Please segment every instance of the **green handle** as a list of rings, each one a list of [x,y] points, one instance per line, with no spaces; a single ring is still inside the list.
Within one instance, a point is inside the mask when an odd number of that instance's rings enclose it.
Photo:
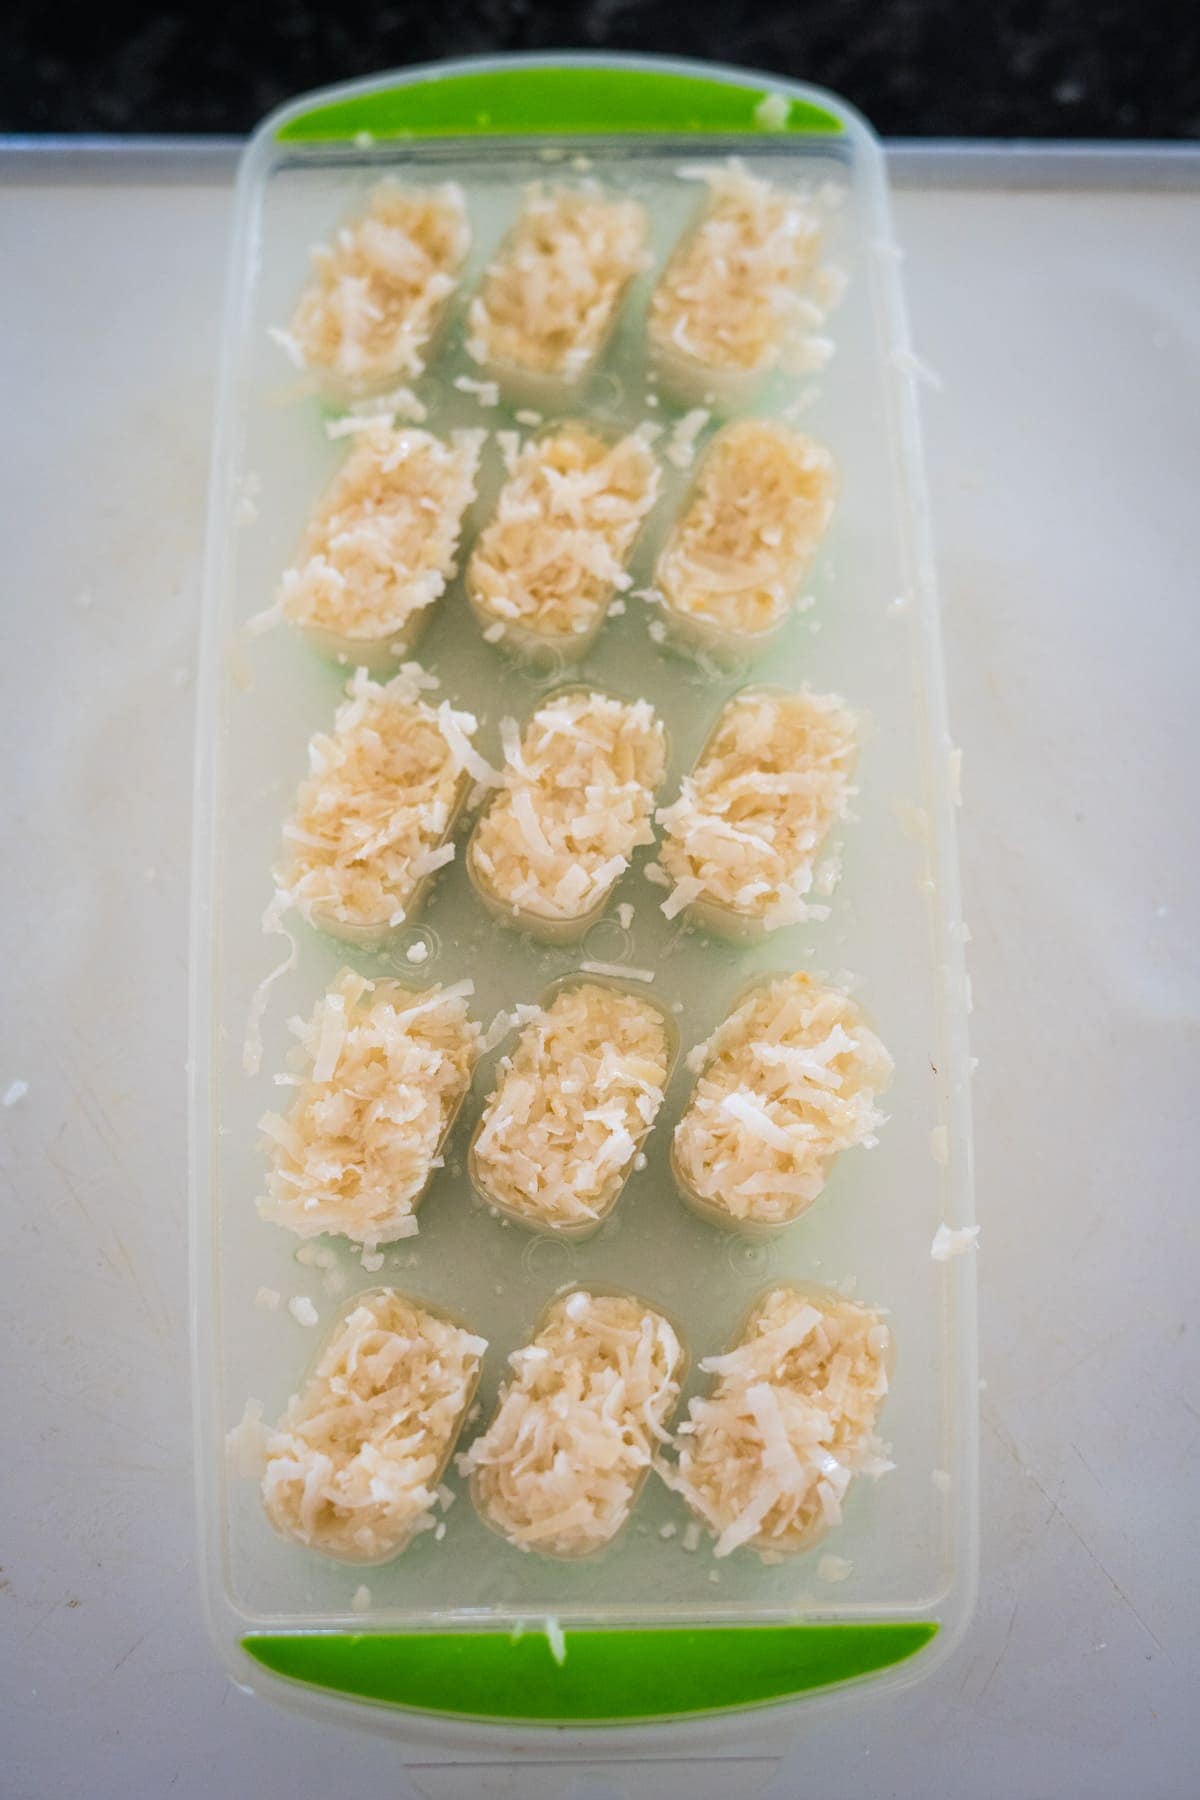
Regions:
[[[835,114],[812,102],[763,86],[644,68],[568,64],[507,67],[445,76],[420,76],[292,115],[278,129],[277,138],[289,142],[353,141],[362,132],[376,139],[482,136],[656,134],[840,134],[844,126]]]
[[[650,1630],[571,1630],[564,1633],[562,1663],[555,1661],[548,1638],[539,1631],[514,1638],[501,1632],[252,1634],[241,1640],[246,1651],[264,1667],[295,1681],[425,1713],[524,1723],[595,1725],[641,1722],[760,1706],[875,1672],[908,1659],[930,1642],[939,1628],[934,1621]]]

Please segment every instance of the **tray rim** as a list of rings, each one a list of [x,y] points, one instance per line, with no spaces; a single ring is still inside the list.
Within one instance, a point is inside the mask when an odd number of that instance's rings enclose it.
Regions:
[[[1164,140],[1013,140],[982,138],[889,137],[881,139],[890,186],[904,191],[928,189],[1119,194],[1129,192],[1191,193],[1200,190],[1200,143]],[[231,184],[251,138],[234,134],[201,134],[0,133],[0,185]],[[774,86],[785,87],[784,78],[771,76]]]

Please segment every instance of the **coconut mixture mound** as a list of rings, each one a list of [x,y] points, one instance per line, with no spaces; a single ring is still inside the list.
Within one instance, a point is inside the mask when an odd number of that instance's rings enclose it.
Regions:
[[[800,1216],[822,1192],[836,1156],[852,1146],[873,1146],[884,1120],[875,1102],[891,1080],[893,1061],[850,994],[801,972],[762,983],[729,1015],[710,1040],[691,1051],[687,1065],[698,1072],[697,1083],[672,1138],[672,1168],[684,1198],[710,1217],[727,1225],[785,1225]]]
[[[471,1477],[472,1498],[483,1520],[517,1547],[562,1557],[585,1556],[608,1545],[626,1524],[657,1447],[667,1440],[666,1424],[677,1402],[686,1357],[670,1321],[643,1302],[630,1296],[600,1295],[577,1289],[552,1303],[531,1343],[509,1356],[512,1376],[502,1389],[492,1423],[458,1460],[460,1470]]]
[[[671,1033],[662,1009],[642,995],[595,982],[581,981],[562,987],[547,1007],[525,1024],[513,1053],[501,1061],[495,1090],[488,1098],[470,1153],[471,1178],[485,1200],[526,1224],[554,1230],[581,1231],[596,1227],[612,1209],[661,1106],[672,1059]]]
[[[815,304],[802,304],[817,272],[822,239],[821,217],[811,201],[752,176],[737,161],[703,171],[707,194],[699,219],[680,241],[652,295],[647,330],[652,346],[718,374],[763,372],[777,364],[788,337],[801,321],[814,322]]]
[[[473,498],[483,431],[455,431],[446,442],[423,430],[394,427],[380,419],[364,429],[317,508],[305,532],[295,564],[282,576],[278,598],[285,618],[349,641],[347,649],[407,630],[414,616],[439,598],[456,569],[455,560],[464,511]]]
[[[567,646],[587,644],[602,621],[614,594],[631,586],[625,565],[659,488],[659,471],[643,429],[615,441],[574,421],[518,447],[514,436],[504,434],[508,476],[494,516],[478,539],[467,568],[466,587],[473,608],[485,625]]]
[[[340,227],[331,243],[313,251],[313,276],[298,305],[284,342],[298,363],[338,379],[351,386],[422,374],[428,348],[442,320],[471,243],[464,191],[454,182],[417,190],[386,180],[376,188],[363,215]]]
[[[417,1532],[433,1527],[437,1489],[475,1391],[486,1341],[387,1287],[359,1297],[347,1316],[334,1328],[309,1377],[266,1440],[261,1492],[266,1515],[277,1532],[305,1547],[346,1562],[369,1563],[387,1560],[401,1552]]]
[[[298,789],[293,811],[284,828],[284,857],[275,875],[280,893],[311,923],[336,935],[385,934],[406,919],[428,877],[454,858],[454,845],[446,840],[479,760],[469,741],[477,726],[473,715],[454,711],[446,701],[435,709],[420,697],[426,678],[411,664],[385,685],[375,683],[360,668],[350,682],[330,733],[315,734],[309,745],[309,773]]]
[[[476,362],[498,373],[511,369],[575,384],[586,373],[604,346],[629,283],[647,264],[648,215],[638,201],[608,197],[593,182],[574,187],[548,187],[539,183],[528,189],[519,219],[486,272],[481,288],[469,305],[467,351]]]
[[[748,689],[728,702],[691,774],[683,779],[679,799],[656,814],[664,833],[659,859],[676,886],[661,908],[669,917],[696,903],[724,909],[738,919],[761,922],[768,930],[824,915],[827,909],[812,901],[816,858],[833,825],[846,818],[853,793],[852,777],[857,750],[856,720],[839,696]]]
[[[893,1466],[874,1429],[890,1383],[891,1333],[882,1313],[846,1299],[780,1286],[770,1291],[757,1306],[739,1343],[729,1353],[702,1359],[700,1369],[716,1377],[707,1396],[691,1400],[688,1419],[676,1430],[677,1463],[660,1456],[655,1468],[715,1538],[714,1554],[722,1558],[744,1544],[767,1553],[807,1551],[841,1521],[846,1492],[856,1474],[878,1477]]]
[[[627,702],[599,692],[571,688],[547,699],[529,718],[521,735],[512,721],[502,722],[505,761],[503,784],[476,826],[467,855],[472,878],[489,899],[516,915],[558,923],[582,922],[603,905],[638,846],[653,842],[652,800],[666,770],[666,731],[647,700]]]
[[[269,1112],[259,1121],[269,1158],[268,1192],[259,1205],[261,1216],[305,1238],[329,1232],[372,1247],[417,1233],[416,1209],[441,1158],[442,1145],[468,1087],[481,1040],[480,1028],[467,1013],[472,981],[415,993],[390,980],[372,981],[347,968],[339,974],[308,1019],[294,1018],[290,1027],[297,1041],[289,1069],[275,1080],[295,1093],[287,1114]]]
[[[735,642],[770,631],[784,620],[832,516],[836,484],[834,460],[825,447],[777,422],[750,418],[724,427],[709,443],[689,498],[659,558],[654,579],[669,615],[704,627]]]

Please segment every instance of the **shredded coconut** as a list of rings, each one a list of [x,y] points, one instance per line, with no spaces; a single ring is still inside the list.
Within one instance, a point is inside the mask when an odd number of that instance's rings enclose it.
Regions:
[[[819,1558],[817,1569],[818,1579],[826,1583],[833,1584],[843,1582],[852,1572],[854,1566],[852,1560],[828,1553]]]
[[[294,968],[298,959],[299,947],[295,935],[283,924],[283,917],[290,903],[290,896],[277,889],[262,916],[261,925],[264,934],[284,936],[289,946],[286,956],[258,982],[250,998],[242,1057],[243,1070],[249,1076],[257,1075],[261,1066],[262,1048],[262,1023],[269,1000],[271,987]]]
[[[349,1315],[335,1327],[303,1389],[291,1401],[267,1443],[262,1495],[268,1518],[281,1534],[339,1560],[361,1563],[382,1562],[401,1552],[415,1532],[431,1526],[438,1485],[475,1390],[485,1341],[392,1290],[384,1289],[359,1297]]]
[[[372,1247],[414,1234],[415,1213],[470,1081],[482,1034],[466,1008],[474,984],[469,981],[415,995],[390,979],[373,982],[348,969],[342,971],[308,1018],[290,1022],[297,1044],[284,1082],[297,1090],[285,1117],[269,1112],[259,1121],[270,1165],[266,1197],[259,1202],[261,1216],[306,1238],[335,1233]]]
[[[310,1297],[305,1295],[291,1297],[287,1304],[287,1311],[297,1323],[307,1328],[315,1327],[319,1321],[319,1315]]]
[[[694,458],[696,441],[711,416],[709,409],[699,408],[688,412],[675,424],[666,452],[667,459],[677,468],[684,470],[691,468]]]
[[[664,777],[666,734],[648,701],[625,702],[597,692],[571,688],[547,700],[528,718],[520,744],[519,759],[506,761],[502,788],[477,824],[468,849],[468,870],[484,897],[536,930],[539,924],[581,928],[604,905],[636,847],[654,841],[650,817],[654,791]]]
[[[427,432],[376,421],[364,429],[307,527],[296,563],[282,578],[278,599],[283,616],[321,635],[321,648],[355,654],[366,645],[402,637],[408,641],[455,571],[455,556],[464,510],[473,498],[483,432],[455,431],[448,443]]]
[[[294,1252],[295,1261],[300,1265],[325,1269],[334,1268],[337,1260],[335,1253],[326,1246],[307,1243],[301,1243]],[[284,1077],[284,1082],[290,1081],[292,1077]]]
[[[471,715],[453,711],[448,701],[442,701],[437,709],[437,721],[453,760],[460,769],[470,775],[472,781],[485,788],[499,785],[501,779],[497,771],[480,755],[471,742],[471,735],[477,723]]]
[[[814,440],[769,420],[746,419],[724,427],[712,440],[702,460],[687,505],[674,526],[656,566],[655,583],[669,616],[707,628],[721,639],[737,643],[776,628],[786,616],[832,516],[836,486],[835,464],[829,451]]]
[[[309,775],[299,788],[293,814],[284,828],[285,862],[276,877],[283,892],[309,922],[337,935],[379,942],[415,908],[427,878],[435,871],[465,794],[467,773],[458,739],[468,743],[477,723],[470,714],[434,710],[419,698],[418,683],[404,670],[385,685],[375,684],[359,669],[351,682],[330,734],[318,734],[309,742]]]
[[[382,410],[363,415],[351,413],[327,421],[325,426],[326,434],[331,440],[335,440],[375,430],[382,426],[390,425],[392,416],[385,411]]]
[[[269,1431],[263,1422],[264,1405],[251,1397],[245,1403],[241,1420],[226,1433],[226,1453],[231,1473],[243,1479],[259,1478],[263,1473]]]
[[[492,520],[480,535],[466,571],[466,589],[474,610],[485,627],[497,623],[579,653],[592,639],[616,591],[629,586],[625,565],[642,524],[658,493],[659,471],[641,430],[614,442],[579,424],[569,423],[550,434],[528,441],[517,455]]]
[[[612,1210],[660,1108],[672,1060],[672,1033],[660,1008],[642,996],[593,983],[572,981],[526,1024],[512,1054],[501,1060],[497,1085],[486,1104],[470,1153],[471,1178],[484,1200],[523,1223],[551,1230],[591,1230]]]
[[[523,1025],[542,1016],[540,1006],[517,1002],[512,1010],[502,1010],[496,1014],[484,1035],[481,1045],[481,1052],[485,1053],[491,1050],[517,1025]]]
[[[469,248],[470,234],[464,193],[456,183],[412,191],[389,181],[377,186],[363,215],[339,229],[332,243],[313,251],[314,274],[300,301],[287,336],[298,365],[323,371],[353,386],[398,377],[413,378],[422,372],[427,349],[441,321]]]
[[[507,371],[554,378],[569,386],[578,383],[589,371],[607,341],[630,280],[648,264],[646,210],[635,200],[606,198],[592,182],[573,188],[548,188],[537,182],[527,191],[520,217],[490,266],[468,312],[467,354],[502,378]]]
[[[665,834],[659,858],[676,887],[662,908],[667,917],[703,901],[710,923],[756,922],[770,928],[824,916],[826,909],[811,900],[816,858],[832,826],[847,816],[857,744],[856,720],[838,696],[747,689],[728,702],[691,774],[683,779],[679,799],[656,814]]]
[[[479,380],[466,375],[456,377],[453,384],[456,389],[475,398],[481,407],[489,409],[499,405],[500,393],[497,382]]]
[[[349,428],[350,420],[376,419],[382,416],[392,420],[399,419],[415,424],[422,424],[428,416],[428,409],[411,388],[404,384],[384,391],[374,390],[369,396],[350,400],[350,418],[340,420],[336,424]],[[326,428],[330,436],[341,435],[334,424],[328,424]]]
[[[943,1224],[939,1225],[932,1242],[930,1254],[933,1260],[943,1262],[964,1254],[977,1244],[980,1230],[979,1225],[956,1229]]]
[[[874,1144],[883,1119],[874,1102],[890,1081],[893,1062],[853,999],[841,989],[820,984],[803,972],[762,983],[731,1013],[700,1052],[703,1068],[672,1141],[672,1169],[685,1199],[723,1224],[786,1225],[806,1210],[823,1190],[834,1158],[847,1147]]]
[[[747,377],[758,378],[777,364],[793,332],[823,315],[816,301],[816,280],[822,235],[820,215],[812,202],[751,175],[734,159],[725,165],[696,171],[709,190],[697,219],[676,247],[651,297],[647,336],[664,375],[688,388],[719,386],[733,376],[741,381],[728,398],[746,398]]]
[[[652,970],[631,965],[588,960],[579,964],[582,973],[650,983],[654,981],[656,973]]]
[[[677,1464],[660,1457],[655,1465],[668,1486],[681,1494],[696,1516],[716,1536],[715,1555],[722,1558],[743,1545],[774,1553],[807,1550],[840,1522],[847,1490],[856,1472],[878,1476],[892,1466],[874,1430],[887,1391],[891,1343],[890,1330],[878,1312],[850,1301],[782,1286],[771,1290],[756,1308],[738,1345],[728,1354],[705,1359],[700,1367],[717,1377],[709,1395],[690,1402],[688,1427],[677,1434]]]
[[[777,91],[773,91],[764,96],[754,110],[755,121],[766,131],[780,131],[786,126],[792,103],[788,97]]]
[[[5,1108],[12,1108],[29,1093],[29,1083],[21,1077],[12,1081],[5,1090],[1,1103]]]
[[[889,361],[901,374],[914,380],[925,382],[934,392],[941,392],[945,386],[941,376],[908,347],[896,347],[890,352]]]
[[[278,1311],[281,1303],[281,1295],[279,1291],[267,1286],[261,1286],[255,1291],[254,1304],[261,1310],[272,1312]]]
[[[512,1544],[563,1557],[584,1556],[607,1545],[626,1523],[677,1398],[686,1357],[668,1320],[638,1299],[578,1291],[552,1303],[531,1344],[510,1358],[514,1374],[502,1389],[492,1422],[460,1460],[481,1517]]]

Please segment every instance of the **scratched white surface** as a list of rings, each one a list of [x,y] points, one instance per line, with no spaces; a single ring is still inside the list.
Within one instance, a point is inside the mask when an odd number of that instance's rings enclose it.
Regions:
[[[838,1784],[861,1800],[1191,1800],[1200,1785],[1198,1477],[1197,1188],[1193,1153],[1200,981],[1196,944],[1200,515],[1200,192],[1068,195],[921,190],[897,196],[917,344],[946,383],[925,405],[955,726],[966,753],[963,843],[974,978],[983,1312],[984,1572],[978,1614],[958,1658],[911,1694],[816,1718],[787,1763],[727,1764],[712,1791],[787,1799]],[[602,1796],[605,1785],[576,1771],[400,1769],[396,1745],[277,1711],[232,1689],[209,1653],[194,1588],[185,1327],[185,978],[194,597],[229,190],[220,179],[175,185],[0,185],[0,265],[5,269],[3,722],[0,1094],[20,1077],[30,1091],[0,1115],[8,1291],[0,1317],[0,1791],[16,1800],[394,1795]],[[658,1769],[648,1791],[701,1797],[712,1766]]]

